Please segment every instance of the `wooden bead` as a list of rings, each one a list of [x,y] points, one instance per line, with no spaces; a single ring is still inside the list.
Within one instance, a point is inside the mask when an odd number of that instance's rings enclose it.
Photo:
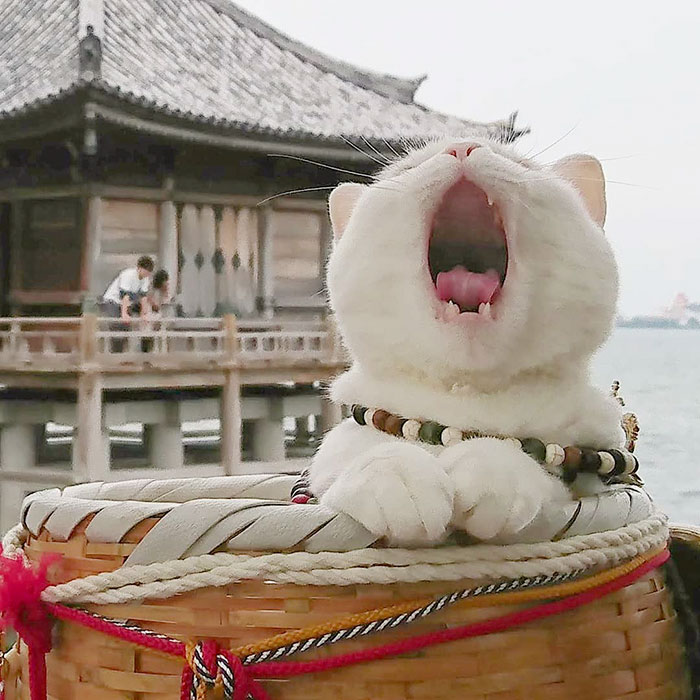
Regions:
[[[611,476],[619,476],[625,473],[626,462],[623,450],[612,449],[607,451],[612,457],[614,461],[614,469],[610,472]]]
[[[630,452],[625,450],[620,450],[621,454],[625,462],[624,469],[623,473],[627,475],[634,474],[638,471],[639,465],[638,459],[635,455]]]
[[[605,476],[612,474],[615,468],[615,459],[611,453],[606,451],[599,451],[599,455],[601,463],[599,468],[598,473]]]
[[[417,420],[409,419],[404,423],[402,427],[402,431],[403,437],[409,440],[418,440],[421,424]]]
[[[352,405],[352,415],[357,424],[361,425],[365,425],[365,420],[364,416],[367,409],[359,404]]]
[[[574,446],[568,446],[564,448],[565,457],[563,465],[565,467],[570,467],[576,469],[578,469],[580,465],[582,456],[582,451],[578,448]]]
[[[548,466],[557,467],[563,464],[565,457],[564,449],[560,445],[553,443],[546,445],[545,462]]]
[[[441,436],[441,444],[447,447],[461,443],[463,440],[462,431],[452,427],[447,427],[442,431]]]
[[[582,455],[579,467],[579,471],[590,473],[597,473],[601,465],[601,459],[599,453],[593,450],[586,449],[582,450]]]
[[[441,436],[445,426],[433,421],[427,421],[422,424],[419,430],[419,439],[429,444],[437,445],[441,444]]]
[[[522,450],[527,454],[540,463],[544,462],[546,454],[546,448],[543,442],[535,438],[526,438],[522,440]]]
[[[390,415],[386,420],[384,424],[384,428],[385,432],[395,436],[401,436],[403,426],[406,421],[407,420],[394,415]]]
[[[573,483],[576,479],[578,474],[578,468],[565,463],[562,467],[562,479],[564,483],[569,484]]]
[[[374,427],[380,430],[383,430],[387,419],[392,415],[386,410],[379,409],[374,412],[372,418],[372,423]]]

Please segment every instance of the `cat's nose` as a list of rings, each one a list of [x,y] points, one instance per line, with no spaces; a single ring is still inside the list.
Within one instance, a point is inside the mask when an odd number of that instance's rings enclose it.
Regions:
[[[454,157],[460,160],[464,160],[476,149],[480,147],[480,145],[475,143],[468,143],[457,146],[453,146],[446,149],[445,153]]]

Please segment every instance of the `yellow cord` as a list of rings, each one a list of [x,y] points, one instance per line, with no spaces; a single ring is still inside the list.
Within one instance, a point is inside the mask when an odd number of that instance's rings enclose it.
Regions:
[[[609,582],[630,572],[658,554],[663,548],[658,549],[638,556],[624,564],[583,579],[546,587],[478,596],[460,601],[458,605],[462,607],[477,607],[518,604],[525,602],[547,600],[573,595]],[[241,658],[258,653],[355,626],[381,620],[415,610],[428,604],[435,598],[422,598],[386,607],[354,614],[322,624],[282,633],[261,641],[231,649],[232,653]]]

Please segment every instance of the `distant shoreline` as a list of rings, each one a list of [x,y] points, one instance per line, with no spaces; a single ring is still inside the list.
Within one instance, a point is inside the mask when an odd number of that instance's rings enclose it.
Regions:
[[[700,324],[692,319],[688,324],[684,325],[672,320],[661,318],[634,318],[619,320],[615,323],[617,328],[654,328],[684,330],[696,330],[700,329]]]

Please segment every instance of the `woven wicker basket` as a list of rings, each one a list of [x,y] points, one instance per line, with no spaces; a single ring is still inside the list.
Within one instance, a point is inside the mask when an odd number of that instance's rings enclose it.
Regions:
[[[272,698],[288,700],[402,700],[426,698],[432,700],[576,700],[685,700],[690,697],[682,640],[673,601],[660,569],[623,589],[580,608],[509,631],[434,646],[414,654],[286,680],[264,681],[264,686]],[[416,598],[438,595],[480,582],[463,581],[381,585],[309,586],[248,581],[217,588],[208,588],[166,599],[136,604],[92,606],[88,609],[109,617],[123,618],[180,640],[210,638],[229,648],[350,614]],[[57,700],[174,700],[179,697],[182,661],[139,648],[69,623],[59,624],[53,650],[47,657],[49,698]],[[90,542],[85,532],[94,515],[87,515],[64,541],[58,541],[43,527],[23,546],[28,557],[36,562],[45,552],[60,552],[63,556],[59,582],[119,568],[160,518],[146,518],[115,543]],[[382,642],[495,617],[519,608],[493,604],[493,598],[485,595],[478,606],[459,604],[411,625],[381,634]],[[331,652],[321,650],[304,654],[304,660],[375,645],[377,640],[369,637],[338,643]],[[8,678],[8,700],[29,698],[27,685]],[[21,645],[14,674],[27,679],[26,648]]]

